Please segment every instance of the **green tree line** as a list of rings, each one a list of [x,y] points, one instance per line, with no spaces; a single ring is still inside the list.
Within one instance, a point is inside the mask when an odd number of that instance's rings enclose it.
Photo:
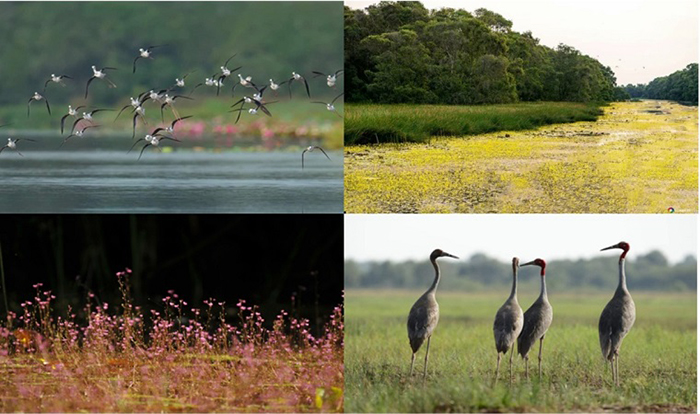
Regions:
[[[427,257],[422,261],[388,262],[359,262],[352,260],[345,260],[345,289],[376,289],[380,288],[413,289],[427,289],[433,279],[434,271]],[[697,287],[697,259],[689,256],[679,263],[671,264],[661,252],[653,251],[646,254],[626,259],[626,270],[629,290],[664,291],[695,291]],[[547,284],[552,291],[581,291],[614,290],[618,282],[618,269],[616,256],[571,260],[554,260],[547,263]],[[448,290],[473,291],[500,290],[506,291],[512,283],[512,265],[508,262],[503,262],[480,253],[472,255],[468,260],[456,263],[445,261],[441,263],[441,288]],[[522,268],[520,272],[519,282],[525,285],[539,286],[539,273],[529,268]]]
[[[675,72],[667,76],[656,78],[648,84],[639,84],[635,85],[631,84],[624,86],[625,91],[633,98],[645,98],[670,100],[697,105],[698,103],[698,63],[691,63],[681,70]]]
[[[228,97],[239,72],[253,76],[253,81],[263,87],[271,77],[278,83],[291,77],[292,70],[311,78],[311,71],[332,72],[342,68],[343,35],[341,29],[341,4],[329,2],[1,2],[0,10],[0,104],[25,104],[34,91],[40,92],[51,73],[71,75],[75,80],[66,80],[66,87],[49,84],[46,94],[53,106],[60,107],[71,102],[82,102],[87,79],[92,76],[91,65],[117,67],[108,74],[118,87],[112,90],[96,81],[90,87],[90,105],[128,102],[127,98],[149,89],[166,88],[190,71],[196,71],[187,78],[187,93],[196,84],[215,73],[232,54],[238,54],[229,64],[230,69],[243,65],[225,84]],[[163,45],[153,50],[154,61],[140,60],[133,75],[132,64],[140,49],[152,45]],[[338,92],[330,90],[319,80],[311,85],[312,96],[335,96]],[[213,95],[210,88],[199,92]]]
[[[610,101],[627,98],[625,92],[616,85],[616,78],[610,68],[570,46],[561,44],[555,49],[540,44],[531,32],[518,33],[512,30],[512,22],[498,14],[482,8],[472,13],[459,9],[445,8],[438,10],[428,10],[419,2],[394,2],[385,1],[362,10],[355,10],[345,7],[345,73],[348,84],[346,98],[349,102],[460,104],[480,104],[509,103],[519,101]]]

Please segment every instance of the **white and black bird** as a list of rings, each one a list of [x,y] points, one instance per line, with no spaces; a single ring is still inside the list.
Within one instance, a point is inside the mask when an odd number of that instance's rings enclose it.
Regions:
[[[134,113],[132,121],[132,140],[135,136],[135,131],[137,123],[139,116],[144,124],[145,125],[149,125],[148,124],[145,117],[145,108],[140,105],[134,109]]]
[[[278,84],[279,83],[275,83],[273,79],[271,79],[269,80],[270,84],[269,87],[275,94],[275,96],[277,96],[277,92],[279,88],[279,87],[288,82],[286,80]]]
[[[67,137],[64,139],[61,145],[62,146],[72,137],[82,137],[88,129],[93,128],[97,128],[100,126],[98,125],[87,125],[82,128],[72,133]]]
[[[126,105],[123,106],[120,110],[118,114],[115,118],[115,122],[116,121],[123,111],[129,108],[132,108],[132,114],[134,110],[140,106],[141,106],[141,101],[144,94],[140,94],[136,99],[132,97],[128,98],[130,99],[130,103]]]
[[[252,115],[256,115],[260,109],[266,116],[272,117],[271,113],[266,106],[278,102],[275,101],[264,103],[254,100],[250,97],[245,97],[245,102],[241,103],[241,106],[237,109],[232,110],[228,112],[238,112],[238,114],[235,123],[237,123],[240,119],[242,112],[247,110],[248,113]],[[245,103],[251,103],[255,104],[255,107],[247,109],[243,107]]]
[[[181,78],[176,78],[173,87],[184,88],[185,86],[185,79],[191,74],[195,72],[194,70],[187,73]]]
[[[74,131],[78,123],[82,121],[86,121],[90,123],[91,126],[93,122],[93,117],[96,113],[104,111],[113,111],[113,109],[108,109],[100,108],[102,109],[97,109],[87,112],[83,112],[81,117],[75,120],[73,124],[71,130],[71,134]]]
[[[326,78],[326,82],[328,87],[334,88],[336,84],[337,80],[337,77],[341,75],[344,71],[345,70],[339,70],[331,74],[327,74],[320,72],[316,71],[312,71],[315,77],[321,76],[325,76]]]
[[[139,155],[138,160],[142,157],[143,153],[147,147],[152,146],[158,150],[161,151],[159,147],[160,141],[164,139],[178,142],[182,142],[176,138],[160,135],[157,133],[151,133],[153,134],[148,134],[143,138],[141,138],[134,143],[128,152],[132,150],[136,144],[138,144],[142,140],[147,142],[142,148]]]
[[[47,80],[46,80],[43,91],[44,93],[46,89],[48,84],[51,83],[62,84],[60,85],[65,86],[65,84],[62,79],[73,79],[73,78],[67,75],[60,75],[56,76],[55,74],[51,74],[49,79]]]
[[[330,158],[326,152],[325,153],[324,149],[319,146],[310,146],[303,150],[301,157],[302,161],[302,169],[304,169],[304,156],[306,152],[313,152],[314,150],[318,150],[322,152],[326,157],[329,161],[331,159]]]
[[[21,156],[23,156],[23,155],[17,148],[17,142],[21,141],[22,140],[34,142],[36,141],[31,139],[25,138],[19,138],[15,139],[9,138],[8,137],[7,144],[1,148],[0,149],[0,154],[4,149],[8,148],[14,150]],[[4,126],[6,125],[1,125]]]
[[[190,114],[189,116],[181,117],[174,120],[171,122],[170,126],[157,128],[153,131],[152,135],[155,135],[160,133],[160,131],[164,131],[166,132],[174,135],[174,130],[177,123],[181,121],[192,117]]]
[[[289,94],[290,100],[291,98],[291,88],[294,81],[298,82],[302,82],[304,84],[307,94],[307,95],[310,99],[310,92],[307,80],[301,75],[295,72],[292,72],[292,77],[287,80],[288,84]]]
[[[332,112],[336,114],[338,116],[342,118],[342,114],[338,113],[334,105],[337,99],[344,95],[344,92],[337,96],[329,103],[327,103],[319,101],[312,101],[312,103],[314,103],[326,105],[327,110]]]
[[[66,114],[61,118],[60,125],[61,134],[63,134],[64,128],[65,119],[70,116],[75,117],[73,118],[77,117],[79,109],[86,107],[82,105],[75,108],[72,108],[71,104],[68,107],[68,113]]]
[[[47,110],[50,116],[51,112],[50,105],[48,99],[47,99],[42,95],[37,92],[36,92],[32,95],[33,96],[29,98],[27,106],[27,115],[29,118],[30,112],[30,106],[33,101],[39,101],[44,100],[46,105]]]
[[[169,106],[173,112],[174,116],[179,119],[177,112],[174,107],[174,103],[176,99],[180,98],[189,100],[193,100],[193,98],[187,96],[179,95],[170,96],[167,92],[163,97],[162,103],[160,109],[161,115],[161,119],[163,122],[163,113],[165,106]]]
[[[95,65],[91,66],[93,72],[93,76],[89,78],[86,85],[85,94],[85,99],[87,99],[89,87],[93,80],[98,79],[104,80],[104,81],[108,82],[110,88],[116,88],[116,85],[107,77],[106,70],[118,70],[113,67],[104,67],[98,70]]]
[[[139,48],[139,55],[134,59],[133,64],[133,68],[132,73],[135,73],[136,69],[136,62],[140,59],[144,58],[145,59],[153,59],[151,50],[162,46],[160,45],[156,45],[152,46],[148,46],[147,48]]]

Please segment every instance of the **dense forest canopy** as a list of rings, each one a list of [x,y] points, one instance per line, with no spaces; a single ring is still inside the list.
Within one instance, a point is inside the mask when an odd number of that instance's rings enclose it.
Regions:
[[[691,63],[682,70],[677,71],[665,77],[659,77],[647,84],[628,85],[624,86],[625,91],[633,98],[645,98],[670,100],[697,105],[698,103],[698,63]]]
[[[34,91],[41,91],[50,74],[65,74],[74,77],[75,81],[66,81],[66,88],[50,84],[47,94],[52,105],[61,106],[71,100],[82,100],[86,81],[92,74],[90,65],[118,67],[110,75],[118,87],[114,89],[96,87],[90,99],[100,99],[100,104],[111,104],[150,89],[172,86],[175,78],[196,70],[187,80],[190,88],[216,72],[232,54],[238,54],[230,63],[230,69],[243,64],[243,76],[252,75],[254,82],[263,85],[272,77],[278,82],[290,78],[292,70],[311,77],[311,71],[332,72],[342,68],[343,37],[340,24],[341,4],[332,2],[1,2],[0,7],[0,104],[25,104]],[[163,45],[154,50],[154,61],[140,62],[136,73],[132,75],[132,63],[139,50],[151,45]],[[335,96],[328,88],[317,88],[313,93]]]
[[[472,13],[459,9],[428,10],[419,2],[393,2],[385,1],[361,11],[345,7],[345,72],[348,86],[346,99],[352,102],[470,104],[505,103],[520,101],[610,101],[627,98],[625,92],[616,86],[616,80],[612,70],[591,57],[582,54],[573,47],[561,44],[555,49],[542,45],[530,32],[520,33],[511,30],[512,22],[498,14],[482,8]]]
[[[691,256],[676,264],[669,263],[666,257],[658,251],[654,251],[627,259],[626,268],[628,287],[632,290],[663,291],[695,291],[697,287],[697,260]],[[371,288],[426,289],[432,281],[434,271],[427,257],[424,261],[388,262],[358,262],[351,260],[345,260],[345,289],[362,288]],[[618,282],[617,256],[572,260],[553,260],[547,264],[548,286],[553,291],[579,291],[614,290]],[[500,290],[507,291],[512,282],[512,265],[479,253],[473,255],[466,261],[441,263],[442,277],[440,283],[442,289],[449,290],[459,290],[467,292],[490,290]],[[539,286],[538,269],[524,268],[520,270],[520,282],[526,286]]]

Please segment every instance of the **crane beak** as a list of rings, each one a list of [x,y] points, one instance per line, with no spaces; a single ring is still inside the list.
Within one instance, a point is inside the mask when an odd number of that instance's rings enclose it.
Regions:
[[[520,267],[531,265],[535,265],[535,261],[534,260],[523,264],[520,264]]]
[[[452,258],[459,259],[459,257],[453,255],[445,252],[443,252],[442,256],[445,257],[450,257]]]
[[[615,244],[617,245],[614,245],[601,249],[601,251],[609,250],[611,249],[620,248],[619,245],[620,244]]]

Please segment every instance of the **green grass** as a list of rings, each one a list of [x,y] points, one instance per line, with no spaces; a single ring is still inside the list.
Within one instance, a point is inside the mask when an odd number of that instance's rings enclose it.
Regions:
[[[546,102],[542,103],[527,103],[474,106],[412,105],[346,104],[345,145],[400,142],[428,142],[432,136],[450,136],[473,135],[501,131],[513,131],[531,129],[550,124],[583,121],[595,121],[602,113],[599,104],[592,104],[561,102]]]
[[[501,364],[501,380],[493,386],[496,357],[492,328],[493,317],[508,293],[463,294],[452,292],[437,292],[441,310],[440,323],[432,338],[427,382],[421,385],[425,345],[417,355],[416,370],[419,374],[409,378],[410,352],[405,325],[409,309],[421,292],[391,291],[348,291],[345,303],[345,408],[350,412],[442,412],[501,411],[510,412],[533,411],[695,411],[697,397],[696,378],[696,294],[667,294],[633,293],[637,309],[637,320],[621,349],[620,369],[622,384],[619,389],[611,385],[610,371],[604,362],[598,344],[597,319],[612,293],[580,295],[549,293],[555,317],[544,342],[542,381],[537,380],[537,353],[531,354],[531,380],[524,379],[524,361],[514,357],[514,386],[509,387],[507,377],[508,364]],[[522,291],[519,296],[521,306],[526,309],[535,299],[538,292]]]

